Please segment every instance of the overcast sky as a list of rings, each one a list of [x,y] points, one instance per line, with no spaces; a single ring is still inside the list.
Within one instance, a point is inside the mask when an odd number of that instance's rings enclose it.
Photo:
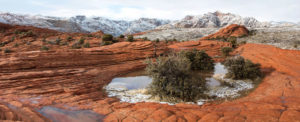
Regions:
[[[21,14],[30,14],[34,15],[37,14],[51,16],[68,17],[76,15],[97,16],[101,16],[116,19],[136,19],[142,17],[156,18],[176,20],[182,18],[187,15],[198,15],[218,10],[222,12],[228,12],[240,15],[244,17],[254,17],[261,21],[285,21],[300,22],[300,0],[0,0],[0,12],[9,12]]]

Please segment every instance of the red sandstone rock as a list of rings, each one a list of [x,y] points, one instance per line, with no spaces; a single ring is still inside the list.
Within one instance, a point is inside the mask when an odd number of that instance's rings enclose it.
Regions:
[[[217,104],[213,103],[200,106],[186,104],[170,105],[155,103],[122,103],[114,98],[108,98],[102,90],[103,86],[110,82],[112,78],[145,67],[144,60],[149,57],[153,57],[154,43],[146,41],[147,42],[122,42],[107,46],[98,47],[96,46],[87,49],[71,50],[66,47],[60,50],[58,45],[54,50],[46,52],[33,52],[34,48],[20,46],[23,51],[0,55],[0,99],[6,102],[11,102],[21,110],[19,111],[13,111],[5,105],[0,104],[0,119],[13,120],[38,121],[46,121],[48,120],[34,111],[33,107],[40,107],[53,104],[62,106],[65,105],[81,108],[91,109],[100,114],[106,114],[104,121],[212,121],[286,121],[300,121],[299,115],[300,107],[300,97],[298,93],[300,92],[300,51],[284,50],[271,46],[256,44],[246,44],[236,49],[235,54],[239,54],[252,61],[261,64],[264,72],[267,73],[261,84],[252,92],[248,96],[232,101],[227,101]],[[212,57],[220,55],[220,48],[226,46],[231,46],[227,43],[214,41],[190,41],[168,45],[164,43],[159,43],[157,49],[158,54],[173,50],[179,51],[185,49],[194,49],[205,50]],[[20,99],[37,97],[41,97],[40,104],[34,104],[29,101],[24,102]],[[238,31],[228,31],[229,35],[234,35],[243,31],[238,29]],[[9,26],[4,29],[11,29]],[[32,118],[25,117],[30,115]],[[91,40],[97,41],[97,38]],[[8,37],[3,40],[7,41]]]
[[[221,29],[216,33],[209,35],[205,37],[201,38],[201,40],[209,40],[220,39],[222,38],[227,39],[227,38],[232,36],[233,37],[239,37],[248,36],[249,32],[247,28],[241,25],[233,24],[231,25],[230,25],[222,29]]]

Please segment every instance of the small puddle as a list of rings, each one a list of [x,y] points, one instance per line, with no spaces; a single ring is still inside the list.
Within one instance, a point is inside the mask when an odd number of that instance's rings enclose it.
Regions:
[[[46,106],[42,108],[37,112],[40,112],[42,115],[51,120],[54,122],[102,122],[104,116],[96,113],[90,110],[74,110],[76,111],[62,109],[49,106]]]
[[[136,76],[134,77],[124,77],[114,78],[111,82],[107,87],[108,88],[112,88],[116,89],[116,88],[120,90],[126,90],[141,89],[145,88],[152,82],[152,78],[151,78],[147,76]]]
[[[137,71],[128,74],[121,77],[114,78],[105,88],[107,92],[109,97],[115,97],[119,98],[121,102],[127,102],[131,103],[142,102],[158,102],[162,103],[162,102],[152,99],[151,100],[151,95],[146,94],[147,90],[147,86],[152,83],[152,78],[146,75],[145,71]],[[220,63],[215,63],[215,67],[213,72],[195,72],[194,75],[199,75],[206,79],[206,84],[209,90],[204,94],[206,94],[210,96],[215,96],[219,98],[221,98],[232,97],[230,98],[236,97],[240,95],[239,92],[244,90],[248,90],[254,87],[251,81],[235,80],[228,79],[224,78],[226,73],[228,72],[224,65]],[[198,104],[203,104],[203,100],[199,100]]]

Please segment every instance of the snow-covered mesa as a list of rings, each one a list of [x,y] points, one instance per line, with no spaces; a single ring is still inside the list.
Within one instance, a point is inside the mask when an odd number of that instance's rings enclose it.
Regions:
[[[270,28],[293,27],[300,28],[299,23],[285,22],[276,22],[272,21],[268,22],[261,22],[252,17],[244,17],[237,15],[229,13],[224,13],[217,11],[215,12],[209,12],[205,14],[193,16],[189,15],[180,20],[176,20],[174,21],[158,19],[150,18],[142,18],[135,20],[130,21],[126,20],[114,20],[103,17],[96,17],[76,16],[68,18],[56,17],[45,16],[37,15],[23,15],[10,13],[6,13],[0,12],[0,22],[2,23],[18,25],[26,25],[44,28],[52,29],[65,32],[93,32],[100,31],[117,36],[121,34],[132,34],[146,31],[155,29],[164,30],[174,29],[193,28],[219,28],[224,27],[231,24],[237,24],[244,25],[249,28]]]
[[[121,20],[113,20],[103,17],[95,17],[77,16],[68,18],[64,18],[44,16],[36,15],[37,16],[27,15],[21,15],[9,13],[0,13],[0,22],[2,23],[18,25],[25,25],[38,27],[52,29],[65,32],[90,32],[103,31],[104,33],[108,33],[117,36],[121,34],[131,34],[145,31],[153,29],[161,25],[167,24],[171,22],[169,20],[165,20],[148,18],[142,18],[135,20],[131,21]]]
[[[299,27],[299,23],[285,22],[276,22],[272,21],[268,22],[261,22],[256,19],[252,17],[243,17],[235,14],[229,13],[224,13],[217,11],[215,12],[209,12],[205,14],[201,15],[197,15],[195,16],[189,15],[184,18],[183,19],[178,21],[174,21],[168,24],[157,27],[157,29],[165,29],[184,28],[217,28],[224,27],[231,24],[236,24],[243,25],[249,28],[262,28],[281,27]]]

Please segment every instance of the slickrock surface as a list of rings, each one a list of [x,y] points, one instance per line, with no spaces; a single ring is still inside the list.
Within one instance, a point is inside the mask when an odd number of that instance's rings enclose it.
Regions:
[[[220,48],[224,46],[230,46],[228,43],[215,41],[192,41],[179,43],[167,44],[163,42],[157,43],[146,41],[138,41],[136,42],[120,42],[112,45],[74,50],[64,48],[50,51],[38,51],[31,49],[24,51],[9,53],[5,54],[1,52],[0,59],[0,121],[4,120],[15,121],[50,121],[35,110],[44,106],[53,105],[53,106],[68,109],[71,107],[78,109],[89,109],[106,116],[103,121],[126,121],[130,122],[135,121],[272,121],[293,122],[300,121],[300,51],[283,50],[272,46],[253,44],[246,44],[239,47],[234,53],[244,56],[244,57],[262,65],[263,71],[266,75],[261,84],[252,92],[248,96],[232,101],[225,101],[221,103],[207,103],[201,106],[181,103],[173,106],[165,104],[153,103],[121,103],[117,98],[108,98],[102,88],[112,80],[113,78],[145,67],[145,58],[153,57],[155,47],[158,55],[173,50],[193,49],[206,50],[206,52],[217,60],[222,60],[217,58],[220,54]]]

